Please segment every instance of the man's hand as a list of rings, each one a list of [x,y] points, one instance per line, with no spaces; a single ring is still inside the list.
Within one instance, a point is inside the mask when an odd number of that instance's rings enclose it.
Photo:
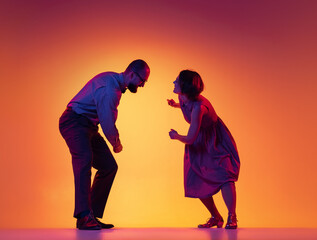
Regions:
[[[122,151],[123,147],[120,142],[118,145],[113,147],[113,151],[116,153],[118,153]]]

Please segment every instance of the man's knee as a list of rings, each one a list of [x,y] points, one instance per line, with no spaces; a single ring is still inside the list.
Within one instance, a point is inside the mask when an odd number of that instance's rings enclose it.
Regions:
[[[118,168],[118,165],[115,163],[110,166],[108,166],[104,168],[99,168],[98,171],[99,175],[106,176],[112,175],[115,176],[117,172]]]
[[[115,175],[116,174],[118,170],[118,166],[116,162],[115,162],[111,170],[111,172]]]

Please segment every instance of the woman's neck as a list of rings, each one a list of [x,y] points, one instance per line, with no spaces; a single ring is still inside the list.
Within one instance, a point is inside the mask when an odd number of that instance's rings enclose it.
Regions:
[[[179,94],[180,98],[183,102],[185,104],[189,102],[190,100],[185,96],[187,95]]]
[[[194,100],[190,100],[187,96],[183,94],[179,94],[180,98],[183,102],[183,103],[188,104],[186,103],[198,101],[202,99],[202,96],[200,95]]]

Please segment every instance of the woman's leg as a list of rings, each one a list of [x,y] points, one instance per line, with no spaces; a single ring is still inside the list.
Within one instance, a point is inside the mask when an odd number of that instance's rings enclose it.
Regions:
[[[225,203],[228,209],[229,214],[236,214],[236,194],[235,183],[233,182],[226,182],[221,188],[222,195]]]
[[[214,226],[217,226],[217,228],[221,228],[222,227],[224,222],[216,207],[212,196],[208,198],[200,199],[202,203],[203,203],[210,213],[212,217],[204,224],[200,224],[199,223],[198,228],[210,228]]]
[[[228,218],[227,223],[225,228],[228,229],[236,229],[237,227],[236,207],[236,191],[234,182],[229,182],[225,184],[224,184],[221,189],[223,198],[228,209]]]
[[[201,201],[205,206],[213,217],[217,218],[221,217],[220,213],[219,213],[217,208],[216,207],[214,202],[213,197],[209,197],[209,198],[200,199]]]

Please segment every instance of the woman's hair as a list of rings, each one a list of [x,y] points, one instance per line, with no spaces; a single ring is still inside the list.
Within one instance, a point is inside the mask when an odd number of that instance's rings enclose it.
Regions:
[[[180,72],[179,77],[179,81],[181,92],[181,93],[185,95],[191,100],[195,100],[203,90],[204,88],[204,84],[200,76],[197,72],[189,70],[184,70]]]

